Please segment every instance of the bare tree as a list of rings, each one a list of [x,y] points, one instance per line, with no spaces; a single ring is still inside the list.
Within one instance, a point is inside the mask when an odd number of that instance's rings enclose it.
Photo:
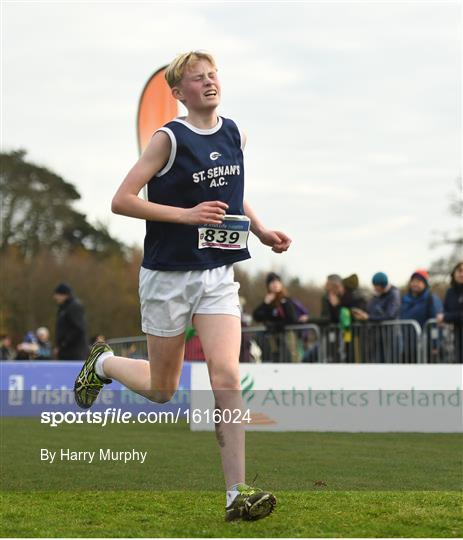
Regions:
[[[461,176],[456,179],[456,189],[451,195],[451,199],[449,207],[449,213],[455,217],[457,221],[455,229],[453,232],[443,231],[438,233],[438,238],[432,243],[432,247],[446,245],[450,247],[448,255],[441,257],[433,262],[430,268],[430,272],[433,277],[439,280],[447,280],[452,269],[458,262],[463,260],[463,180]]]

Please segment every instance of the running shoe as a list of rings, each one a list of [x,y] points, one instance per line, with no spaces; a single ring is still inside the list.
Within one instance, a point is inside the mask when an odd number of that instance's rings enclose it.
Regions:
[[[225,521],[244,520],[257,520],[266,517],[272,513],[276,504],[276,498],[272,493],[263,491],[263,490],[249,486],[245,484],[240,484],[236,487],[239,493],[230,505],[226,508]]]
[[[100,355],[106,352],[112,352],[110,346],[102,342],[95,342],[91,348],[88,356],[75,382],[74,389],[75,400],[78,406],[84,409],[90,408],[95,401],[104,384],[112,383],[111,379],[102,378],[97,375],[95,371],[95,365],[97,360]]]

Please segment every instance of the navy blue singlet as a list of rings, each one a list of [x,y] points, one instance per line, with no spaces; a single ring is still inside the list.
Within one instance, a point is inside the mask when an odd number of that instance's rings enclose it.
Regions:
[[[216,127],[207,130],[199,129],[179,118],[168,123],[159,129],[167,133],[171,140],[171,151],[169,159],[164,168],[148,182],[148,200],[155,203],[184,208],[191,208],[204,201],[220,200],[228,204],[227,214],[243,215],[244,178],[243,157],[240,132],[232,120],[219,117]],[[185,271],[210,269],[230,264],[250,258],[249,250],[243,249],[235,251],[210,248],[198,249],[198,226],[151,221],[147,221],[142,267],[153,270],[174,270]]]

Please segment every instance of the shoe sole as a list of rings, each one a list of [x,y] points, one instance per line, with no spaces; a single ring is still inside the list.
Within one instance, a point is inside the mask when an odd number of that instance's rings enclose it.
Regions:
[[[273,511],[276,505],[276,499],[274,495],[270,493],[266,493],[253,502],[251,497],[247,502],[246,507],[247,512],[243,518],[250,521],[258,520],[266,517],[270,515]]]
[[[265,493],[263,494],[256,494],[252,496],[245,502],[243,507],[233,509],[228,513],[226,515],[225,521],[230,522],[242,520],[245,521],[255,521],[269,516],[273,511],[276,505],[276,499],[274,495],[270,493]]]
[[[81,400],[80,395],[77,391],[77,386],[75,386],[74,389],[74,395],[76,403],[79,407],[83,409],[87,409],[91,408],[91,407],[96,400],[101,389],[97,391],[84,388],[81,392],[85,392],[87,394],[93,395],[94,397],[93,401],[89,404]]]
[[[84,374],[88,369],[88,357],[82,367],[80,372],[75,381],[74,388],[74,395],[76,403],[80,408],[85,409],[89,409],[97,399],[99,393],[103,387],[103,384],[98,390],[85,388],[81,388],[81,383],[79,383],[79,380]],[[89,394],[94,397],[90,404],[83,402],[78,392],[78,388],[80,388],[80,392],[85,392],[86,396]],[[96,343],[91,347],[89,354],[89,358],[92,353],[93,348],[95,347]],[[96,361],[96,358],[93,362],[92,369]],[[111,382],[108,378],[108,383]]]

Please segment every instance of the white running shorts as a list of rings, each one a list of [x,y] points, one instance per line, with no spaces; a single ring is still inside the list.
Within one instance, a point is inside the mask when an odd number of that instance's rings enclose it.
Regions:
[[[169,271],[151,270],[141,267],[139,279],[139,292],[141,307],[142,331],[148,334],[164,337],[174,336],[182,334],[191,323],[194,314],[226,314],[241,317],[238,292],[239,284],[234,281],[233,265],[227,265],[208,270],[180,271]]]

